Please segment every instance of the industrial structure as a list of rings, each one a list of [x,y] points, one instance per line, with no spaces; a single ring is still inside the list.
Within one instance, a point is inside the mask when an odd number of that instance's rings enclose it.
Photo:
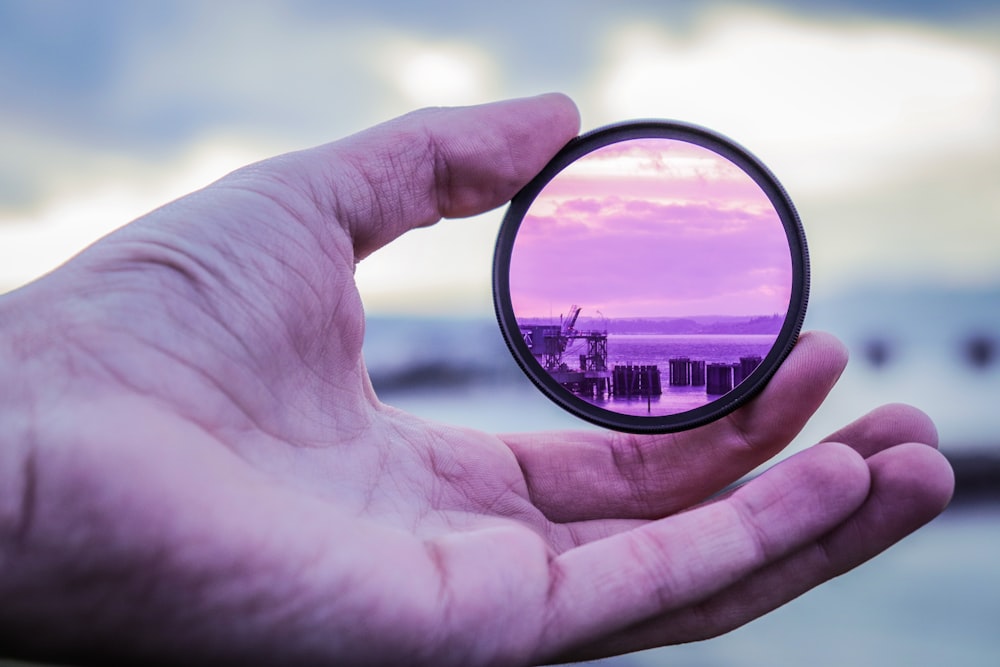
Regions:
[[[607,331],[580,331],[574,328],[582,308],[574,304],[567,315],[562,317],[560,325],[524,325],[520,327],[522,338],[532,354],[557,382],[578,395],[593,397],[611,395],[613,390],[612,373],[607,366]],[[579,362],[577,368],[571,368],[564,360],[564,355]]]
[[[601,398],[608,396],[627,398],[637,397],[648,398],[662,395],[661,372],[657,365],[617,365],[611,370],[608,366],[608,331],[580,330],[575,328],[582,308],[574,304],[567,314],[560,317],[560,324],[521,324],[520,331],[524,342],[538,362],[559,384],[576,394],[588,398]],[[751,374],[761,362],[760,356],[749,356],[732,363],[712,363],[687,357],[673,357],[668,360],[669,384],[673,386],[704,386],[707,395],[721,395],[727,393]]]

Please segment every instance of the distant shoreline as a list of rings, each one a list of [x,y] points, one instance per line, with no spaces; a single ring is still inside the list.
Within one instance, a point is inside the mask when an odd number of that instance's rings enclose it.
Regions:
[[[573,327],[579,331],[599,331],[612,334],[732,335],[736,334],[751,335],[778,335],[786,317],[782,314],[738,316],[646,317],[626,318],[610,318],[580,317]],[[532,317],[517,319],[520,326],[561,326],[561,322],[551,317]]]

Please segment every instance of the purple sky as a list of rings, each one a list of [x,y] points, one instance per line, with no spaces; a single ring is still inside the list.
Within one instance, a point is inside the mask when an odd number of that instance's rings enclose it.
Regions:
[[[566,312],[572,303],[582,306],[585,316],[600,310],[605,317],[716,315],[766,315],[786,312],[791,289],[791,262],[785,233],[775,210],[759,187],[733,163],[699,146],[671,139],[642,139],[623,142],[599,149],[565,169],[544,188],[524,218],[513,248],[510,275],[511,296],[516,317],[545,317]]]

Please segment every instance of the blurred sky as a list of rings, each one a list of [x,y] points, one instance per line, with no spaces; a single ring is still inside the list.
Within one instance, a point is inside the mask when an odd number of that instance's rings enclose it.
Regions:
[[[0,291],[12,288],[52,268],[101,234],[252,159],[337,138],[420,106],[463,104],[556,90],[571,94],[581,107],[584,129],[636,116],[674,118],[705,125],[731,136],[762,158],[786,185],[802,214],[814,261],[814,295],[830,297],[866,284],[985,286],[1000,284],[1000,8],[996,0],[916,1],[902,0],[739,3],[642,1],[481,3],[405,0],[356,2],[73,2],[0,0]],[[500,211],[473,221],[457,221],[413,233],[362,263],[357,273],[369,311],[490,313],[490,263]]]

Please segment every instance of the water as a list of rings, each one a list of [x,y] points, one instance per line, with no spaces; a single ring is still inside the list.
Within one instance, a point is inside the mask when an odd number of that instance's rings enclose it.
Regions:
[[[764,357],[770,350],[776,338],[772,335],[720,334],[714,335],[608,334],[608,358],[609,366],[616,364],[658,364],[663,370],[670,358],[681,357],[704,360],[708,363],[727,363],[738,362],[741,357],[754,356]]]
[[[947,452],[982,451],[996,453],[1000,431],[1000,296],[1000,287],[957,290],[923,287],[904,290],[859,291],[811,302],[804,330],[816,328],[832,332],[848,345],[852,357],[845,373],[790,451],[809,445],[882,403],[907,402],[928,412],[939,429],[942,449]],[[365,345],[367,362],[377,386],[389,388],[398,396],[425,392],[429,385],[460,392],[524,392],[524,405],[542,404],[536,411],[549,410],[548,400],[526,382],[508,352],[493,318],[420,319],[399,317],[370,319]],[[978,338],[987,342],[990,353],[976,361],[969,353],[969,341]],[[520,413],[496,414],[497,419],[509,421],[505,430],[516,429]],[[437,401],[423,401],[432,413],[437,405],[449,403],[448,391],[442,391]],[[878,362],[871,354],[872,343],[880,343],[888,354]],[[451,416],[463,423],[465,410]],[[640,355],[633,352],[631,361],[638,363]],[[584,425],[570,417],[567,422]]]
[[[636,416],[659,416],[679,414],[702,406],[719,397],[706,395],[705,386],[696,386],[676,387],[668,386],[664,380],[663,394],[659,396],[635,397],[606,397],[602,398],[582,396],[587,402],[615,413]]]
[[[945,515],[874,560],[754,622],[720,638],[693,644],[662,648],[598,662],[619,667],[685,665],[689,667],[828,666],[854,665],[864,667],[961,665],[965,667],[994,667],[1000,663],[1000,635],[996,631],[1000,604],[1000,504],[985,502],[951,507]],[[800,449],[881,402],[903,399],[930,406],[941,430],[943,452],[995,451],[1000,390],[1000,361],[973,369],[958,353],[967,327],[958,317],[947,320],[950,334],[933,334],[931,326],[908,327],[904,299],[892,299],[898,319],[879,326],[889,309],[880,304],[858,318],[859,300],[850,301],[850,309],[820,308],[826,329],[836,329],[854,350],[854,360],[833,396],[789,451]],[[370,320],[365,355],[379,394],[388,403],[427,418],[492,432],[533,431],[570,428],[597,430],[547,401],[516,368],[498,333],[495,321],[487,320]],[[652,349],[649,338],[623,336],[617,353],[609,336],[609,363],[647,363],[661,355],[698,357],[690,340],[684,352],[666,347],[650,356],[642,356],[642,348]],[[868,332],[870,326],[897,336],[891,362],[876,368],[854,344],[853,331]],[[997,318],[997,300],[992,297],[974,312]],[[910,310],[926,314],[930,304],[923,297]],[[968,331],[1000,331],[997,325]],[[683,335],[670,342],[682,345]]]

